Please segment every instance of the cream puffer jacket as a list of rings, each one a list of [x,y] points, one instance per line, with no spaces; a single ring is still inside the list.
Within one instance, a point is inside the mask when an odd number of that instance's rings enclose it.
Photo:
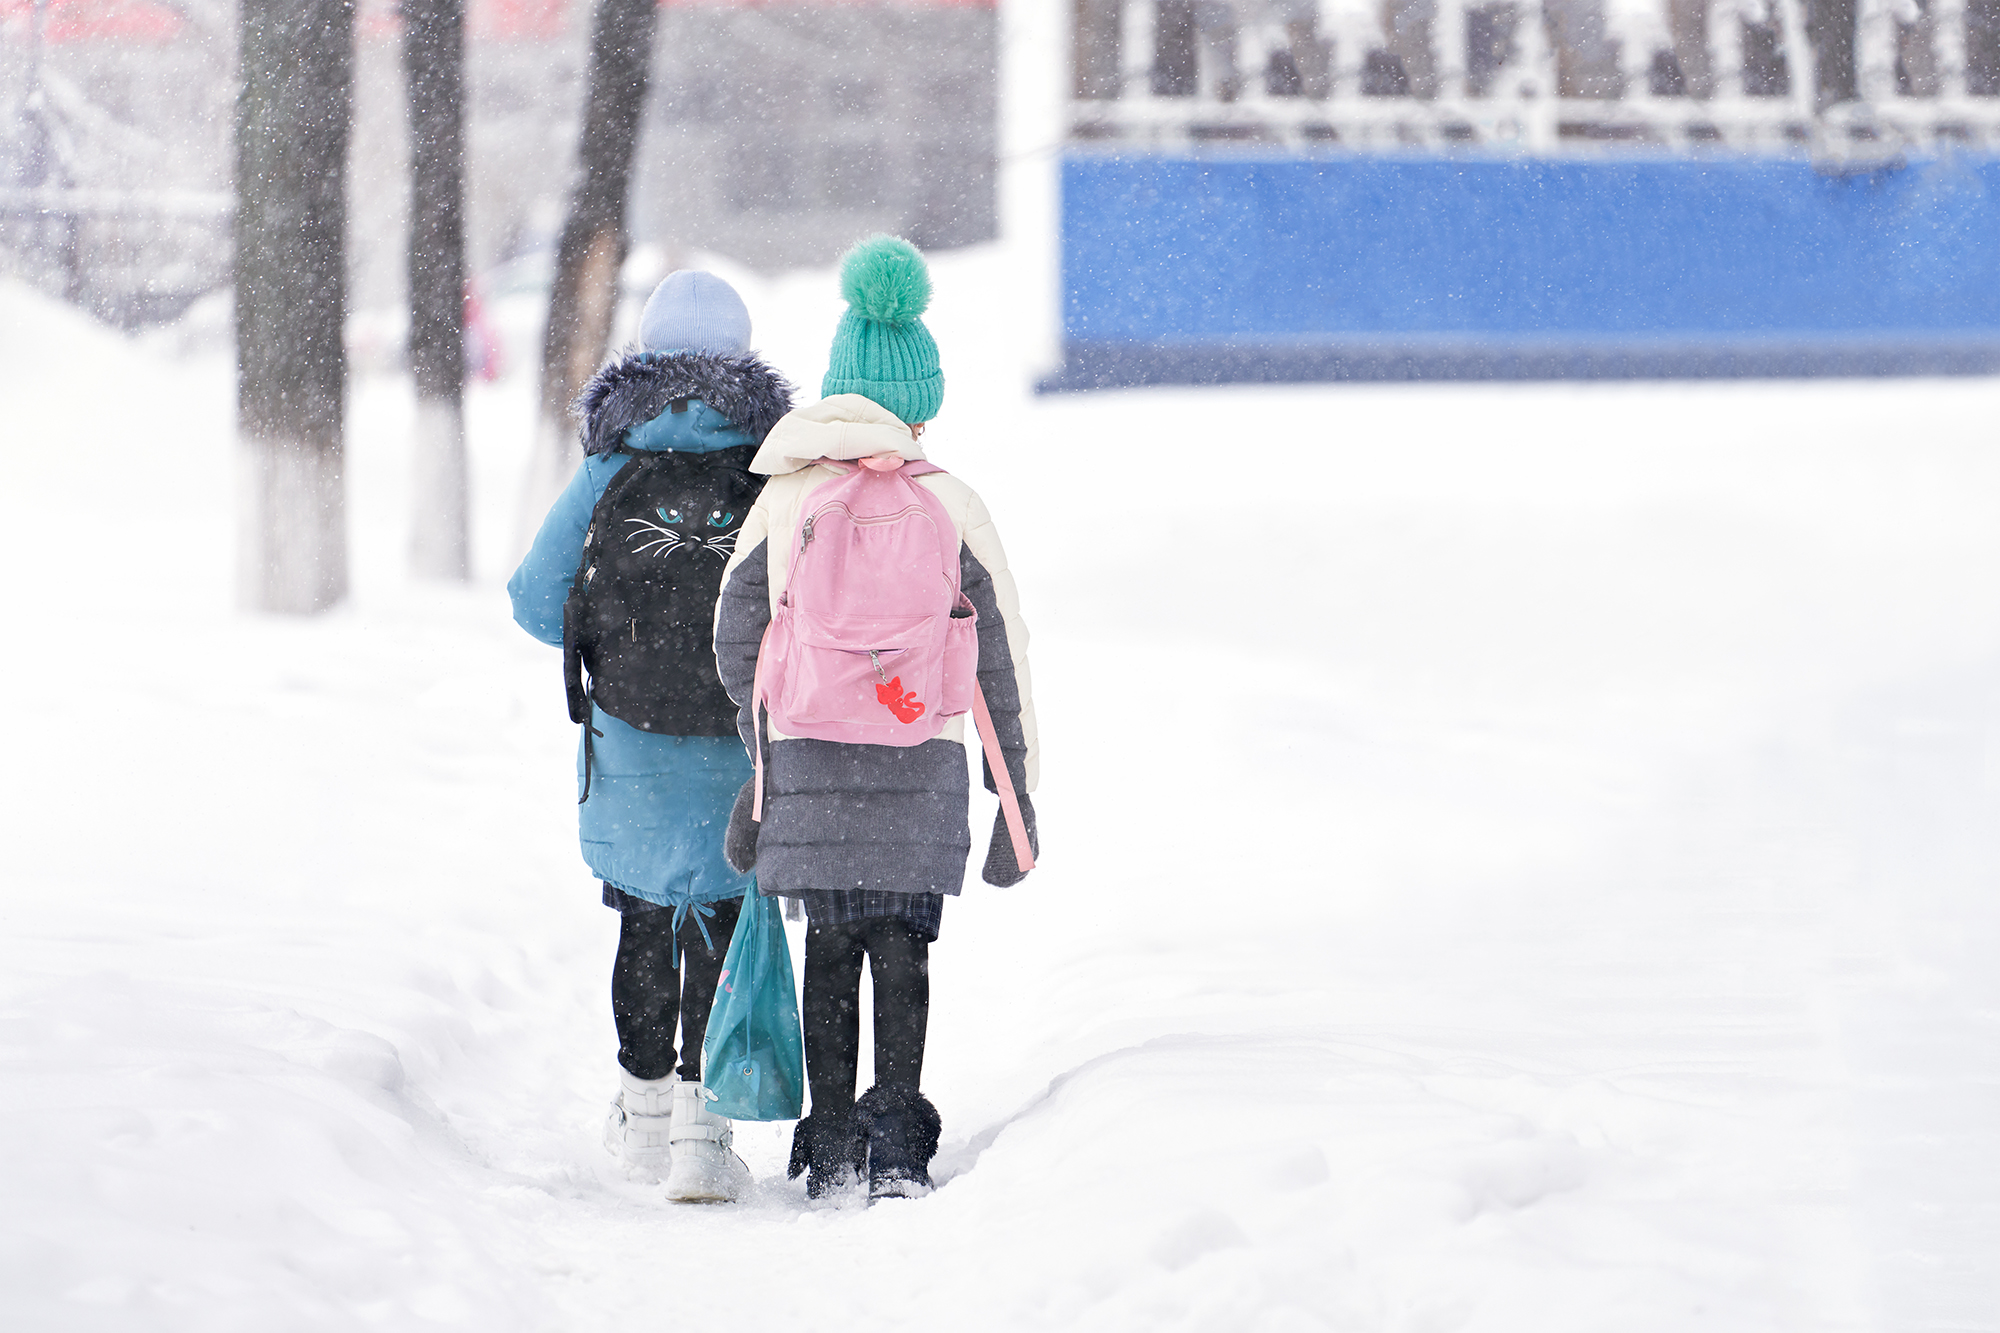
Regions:
[[[785,894],[865,888],[907,892],[958,892],[969,839],[963,799],[948,813],[949,795],[965,791],[965,719],[949,721],[937,739],[909,749],[800,740],[766,728],[769,768],[757,866],[763,892]],[[770,477],[743,526],[725,571],[716,616],[716,656],[723,683],[739,706],[739,728],[748,747],[754,745],[750,705],[758,645],[787,585],[804,500],[820,485],[843,474],[819,460],[851,461],[890,453],[930,461],[904,422],[862,395],[837,395],[789,413],[767,436],[750,469]],[[962,582],[981,617],[979,678],[1017,791],[1028,793],[1039,785],[1039,749],[1027,652],[1029,637],[997,528],[978,494],[948,471],[916,478],[943,502],[960,538]],[[841,803],[823,799],[834,790],[849,798]],[[895,870],[899,856],[916,874]]]

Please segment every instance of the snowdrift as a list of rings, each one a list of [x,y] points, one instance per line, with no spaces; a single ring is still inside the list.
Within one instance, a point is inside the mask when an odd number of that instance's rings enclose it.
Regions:
[[[1237,388],[1032,399],[1004,251],[941,258],[935,321],[950,390],[927,446],[987,496],[1021,580],[1045,732],[1044,866],[1014,891],[969,884],[936,945],[928,1087],[946,1122],[933,1197],[866,1208],[812,1208],[782,1172],[788,1125],[742,1127],[757,1193],[733,1208],[676,1208],[619,1174],[596,1140],[615,1050],[605,993],[615,927],[575,855],[568,727],[553,655],[513,628],[504,602],[532,404],[526,375],[474,390],[478,579],[466,588],[414,586],[401,575],[409,389],[390,375],[358,382],[349,438],[355,597],[313,621],[239,616],[230,606],[230,378],[225,361],[115,335],[14,286],[0,287],[1,539],[13,577],[0,904],[1,1319],[31,1330],[584,1329],[641,1317],[691,1328],[1575,1331],[1986,1328],[2000,1238],[2000,1005],[1993,746],[2000,733],[2000,483],[1990,383]],[[743,284],[767,352],[810,385],[835,311],[828,274]]]

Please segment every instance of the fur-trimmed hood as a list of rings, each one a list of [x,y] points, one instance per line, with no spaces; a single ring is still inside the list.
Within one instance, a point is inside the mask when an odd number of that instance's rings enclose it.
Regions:
[[[593,456],[614,451],[627,430],[661,415],[676,398],[698,399],[759,443],[789,410],[795,389],[775,370],[756,355],[724,356],[693,353],[637,352],[600,368],[577,397],[572,409],[582,419],[584,452]]]

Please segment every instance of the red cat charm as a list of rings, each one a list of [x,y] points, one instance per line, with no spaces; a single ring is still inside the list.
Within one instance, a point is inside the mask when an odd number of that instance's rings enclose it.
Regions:
[[[925,711],[925,705],[916,699],[913,691],[906,693],[902,690],[900,674],[884,683],[878,684],[876,688],[878,701],[888,707],[900,722],[907,724],[915,722]]]

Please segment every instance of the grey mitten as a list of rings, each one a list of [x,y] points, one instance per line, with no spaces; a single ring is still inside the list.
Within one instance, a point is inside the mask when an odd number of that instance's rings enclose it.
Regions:
[[[1007,826],[1004,805],[996,814],[992,836],[982,871],[982,878],[986,883],[999,887],[1012,887],[1025,878],[1027,871],[1019,869],[1010,832]],[[1018,799],[1031,851],[1036,857],[1040,855],[1035,812],[1029,797],[1023,793]]]
[[[734,802],[725,835],[723,851],[726,862],[738,873],[748,873],[756,864],[759,825],[752,817],[756,780],[754,776],[742,786]]]

